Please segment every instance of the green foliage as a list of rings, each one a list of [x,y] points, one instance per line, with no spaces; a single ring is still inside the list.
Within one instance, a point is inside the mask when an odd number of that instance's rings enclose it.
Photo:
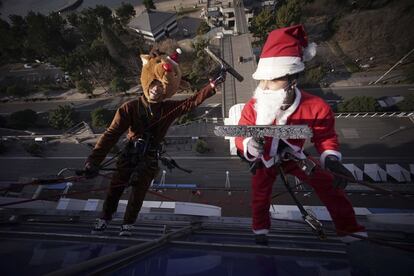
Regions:
[[[261,45],[263,45],[266,39],[269,32],[276,28],[275,15],[271,9],[263,9],[259,14],[253,17],[250,28],[249,28],[255,38],[258,38],[260,46]]]
[[[211,28],[210,27],[206,21],[202,21],[199,26],[197,30],[197,34],[199,35],[203,35],[209,32]]]
[[[110,123],[112,119],[113,115],[113,111],[112,113],[110,110],[99,107],[100,108],[97,108],[91,112],[92,124],[92,126],[96,128],[107,127]]]
[[[128,83],[122,78],[118,76],[111,81],[111,82],[110,86],[112,91],[117,92],[122,92],[126,93],[126,92],[130,87]]]
[[[112,14],[112,10],[109,8],[105,6],[101,5],[97,5],[92,11],[98,18],[99,23],[105,25],[110,25],[114,22],[113,19]]]
[[[201,139],[198,139],[195,144],[194,146],[194,150],[198,153],[203,154],[209,152],[210,150],[208,146],[207,142]]]
[[[376,99],[372,97],[362,96],[358,96],[343,102],[338,105],[338,111],[341,112],[371,112],[380,111],[381,109]]]
[[[187,123],[192,121],[193,117],[190,113],[187,113],[178,118],[177,122],[175,123],[178,125],[186,124]]]
[[[28,142],[23,144],[24,149],[31,155],[34,156],[41,156],[43,152],[43,147],[39,144],[35,142]]]
[[[279,28],[287,27],[293,25],[297,24],[300,22],[301,14],[301,6],[299,1],[297,0],[288,0],[285,4],[278,9],[276,13],[276,26]]]
[[[120,7],[115,10],[116,14],[116,15],[124,26],[128,24],[131,18],[135,16],[136,14],[134,7],[131,4],[122,2],[122,3],[121,7]]]
[[[305,70],[304,75],[304,79],[301,83],[302,85],[307,86],[318,86],[320,82],[324,76],[325,75],[325,71],[321,65],[319,65],[319,66],[311,68]]]
[[[404,97],[404,100],[398,103],[397,104],[398,109],[401,111],[407,111],[409,112],[414,111],[414,93],[412,93]]]
[[[155,5],[154,4],[153,0],[143,0],[143,4],[147,10],[150,9],[156,9]]]
[[[26,109],[24,110],[15,112],[10,115],[9,120],[9,125],[11,128],[24,129],[35,126],[38,116],[36,112],[30,109]]]
[[[0,19],[0,43],[1,63],[20,62],[23,57],[29,62],[38,59],[42,61],[48,61],[61,67],[70,74],[73,80],[78,80],[88,75],[89,69],[96,73],[96,77],[109,81],[121,63],[114,56],[114,49],[118,49],[118,56],[130,54],[130,50],[120,43],[116,36],[123,35],[127,41],[134,41],[133,48],[134,53],[141,51],[144,41],[135,39],[135,36],[126,31],[124,27],[135,12],[133,6],[124,3],[116,11],[116,17],[112,15],[112,11],[107,7],[98,5],[94,8],[87,8],[77,13],[72,13],[64,17],[56,13],[45,15],[38,13],[30,12],[24,17],[11,14],[9,22]],[[107,40],[103,39],[103,31],[104,27]],[[129,68],[131,73],[136,74],[135,69]]]
[[[26,87],[20,86],[14,84],[7,87],[6,91],[7,95],[17,97],[22,97],[27,96],[30,92]]]
[[[189,77],[188,77],[192,85],[196,85],[199,81],[205,77],[209,70],[208,56],[206,54],[204,50],[204,48],[208,46],[208,40],[201,37],[197,37],[193,43],[193,47],[195,51],[192,64],[192,69],[190,74]]]
[[[253,34],[254,37],[258,39],[257,43],[260,45],[263,45],[269,33],[270,32],[275,29],[289,26],[300,23],[301,13],[301,3],[297,0],[287,0],[285,4],[281,6],[277,9],[276,13],[274,13],[273,9],[263,9],[258,15],[254,16],[251,23],[250,30]]]
[[[77,80],[76,86],[79,92],[85,94],[92,94],[93,92],[93,88],[92,84],[89,81],[82,79],[78,81]]]
[[[59,105],[57,109],[49,112],[49,125],[57,129],[65,129],[69,128],[75,124],[75,116],[76,116],[75,112],[71,106],[67,105]]]

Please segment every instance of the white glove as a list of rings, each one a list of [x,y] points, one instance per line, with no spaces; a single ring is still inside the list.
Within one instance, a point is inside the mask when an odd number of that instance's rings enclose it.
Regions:
[[[248,154],[252,156],[257,158],[263,154],[264,148],[264,144],[256,141],[256,140],[252,138],[252,139],[249,140],[247,144],[247,150]]]

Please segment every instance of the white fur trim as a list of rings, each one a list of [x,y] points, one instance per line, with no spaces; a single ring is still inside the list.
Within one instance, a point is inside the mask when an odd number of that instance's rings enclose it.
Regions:
[[[247,160],[251,162],[255,161],[257,159],[256,157],[250,158],[249,157],[247,151],[247,146],[248,142],[252,139],[252,137],[248,137],[243,140],[243,149],[244,153],[243,151],[244,156],[246,159]]]
[[[281,56],[283,57],[278,57],[260,58],[257,68],[255,72],[252,76],[254,80],[271,80],[300,72],[304,70],[305,66],[300,57],[286,56]]]
[[[349,243],[362,240],[362,239],[348,235],[338,238],[343,242],[346,243]],[[367,238],[368,236],[367,232],[363,231],[365,232],[356,232],[351,234],[354,234],[363,237]]]
[[[276,156],[279,143],[279,139],[277,138],[272,138],[272,143],[269,154],[271,156]]]
[[[307,62],[308,61],[312,59],[316,56],[317,50],[317,44],[313,42],[309,44],[308,45],[307,47],[303,49],[303,61]]]
[[[167,57],[167,58],[169,61],[170,62],[174,65],[178,65],[178,63],[168,56]]]
[[[306,159],[306,155],[303,153],[303,149],[298,146],[294,145],[290,143],[285,139],[281,139],[290,147],[286,149],[282,152],[289,152],[294,156],[299,159]]]
[[[326,150],[323,152],[322,153],[320,157],[320,161],[322,168],[325,168],[325,160],[328,155],[333,155],[337,156],[339,160],[342,160],[342,154],[339,152],[335,150]]]
[[[262,161],[262,163],[266,166],[264,167],[268,168],[272,167],[279,159],[278,156],[274,156],[269,159],[270,160],[265,160],[262,155],[261,159]]]
[[[263,234],[267,235],[269,233],[269,229],[264,229],[254,230],[253,228],[253,233],[255,234],[259,234],[257,235]]]
[[[277,124],[280,125],[286,125],[288,117],[292,115],[296,110],[298,107],[300,103],[301,97],[301,93],[300,91],[297,87],[295,90],[295,99],[293,103],[288,109],[283,112],[281,117],[277,120]],[[273,137],[271,148],[269,154],[272,158],[268,160],[266,160],[262,157],[261,159],[266,168],[270,168],[272,166],[278,161],[279,161],[279,157],[277,155],[277,151],[279,139],[274,139]],[[296,151],[301,151],[301,149],[300,148],[296,146],[291,144],[285,140],[284,141]]]

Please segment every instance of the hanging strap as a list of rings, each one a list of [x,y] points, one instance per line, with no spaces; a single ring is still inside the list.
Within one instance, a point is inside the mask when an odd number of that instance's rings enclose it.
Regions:
[[[302,215],[303,220],[311,227],[312,231],[314,231],[321,240],[325,240],[327,237],[323,229],[323,226],[321,222],[313,215],[306,211],[302,204],[300,202],[295,195],[288,183],[287,178],[281,166],[282,165],[277,165],[276,167],[279,171],[283,182],[287,190],[295,202],[298,208]]]

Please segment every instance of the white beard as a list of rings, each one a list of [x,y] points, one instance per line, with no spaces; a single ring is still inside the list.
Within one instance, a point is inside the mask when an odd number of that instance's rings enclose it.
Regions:
[[[280,109],[288,93],[283,89],[275,90],[264,90],[259,87],[257,87],[254,94],[254,98],[257,100],[254,106],[256,113],[256,125],[269,125],[273,124],[274,120],[278,120],[282,115],[284,111]]]

